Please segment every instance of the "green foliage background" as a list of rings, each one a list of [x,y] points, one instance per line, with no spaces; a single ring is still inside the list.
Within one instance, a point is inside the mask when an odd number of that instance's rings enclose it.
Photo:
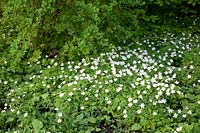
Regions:
[[[168,29],[178,32],[182,31],[182,28],[190,28],[192,20],[200,15],[200,4],[199,0],[42,0],[0,0],[0,68],[0,79],[8,81],[18,80],[18,82],[25,81],[26,79],[25,75],[36,72],[41,68],[33,67],[30,69],[26,67],[25,63],[29,62],[33,64],[46,55],[51,58],[58,55],[62,61],[68,60],[77,60],[90,55],[98,56],[100,52],[105,51],[116,46],[129,44],[127,42],[133,42],[144,35],[146,31],[154,32]],[[0,91],[0,105],[4,103],[6,98],[5,92],[8,92],[10,88],[15,86],[15,84],[10,84],[8,88],[4,87]],[[196,22],[198,27],[192,27],[190,30],[195,33],[200,31],[198,26],[199,22]],[[37,119],[31,124],[36,125],[40,122]],[[3,126],[6,128],[13,126],[8,124]],[[39,124],[39,127],[35,127],[39,130],[43,125]],[[42,64],[46,64],[46,60],[42,60]],[[8,116],[2,116],[0,119],[6,118]],[[95,123],[92,118],[90,123]],[[81,119],[81,115],[76,119]]]
[[[116,1],[104,0],[97,1],[89,0],[50,0],[46,1],[32,0],[27,1],[23,0],[7,1],[3,0],[0,8],[1,16],[1,22],[0,31],[2,35],[0,41],[1,45],[0,47],[1,53],[7,53],[6,56],[17,64],[24,58],[28,58],[36,54],[43,53],[52,56],[59,53],[66,59],[73,59],[92,54],[96,54],[102,50],[125,41],[132,41],[138,36],[143,34],[145,29],[151,28],[152,26],[159,28],[161,25],[172,24],[177,21],[177,17],[181,18],[190,17],[198,15],[199,11],[198,7],[200,3],[198,0],[149,0],[139,0],[135,1],[131,0],[120,0]]]

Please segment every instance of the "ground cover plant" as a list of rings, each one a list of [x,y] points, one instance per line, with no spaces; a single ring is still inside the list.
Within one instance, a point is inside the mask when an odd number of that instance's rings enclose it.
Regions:
[[[87,0],[51,0],[47,1],[33,0],[26,1],[20,0],[16,1],[6,0],[0,0],[0,132],[17,133],[31,132],[38,133],[60,132],[75,133],[95,133],[130,132],[141,133],[151,132],[160,133],[167,132],[200,133],[200,76],[199,11],[199,2],[196,0],[149,0],[120,0],[116,1],[104,0],[95,1]]]
[[[198,36],[187,33],[173,34],[165,31],[163,34],[147,36],[140,40],[130,43],[128,47],[117,47],[108,52],[101,53],[99,57],[92,57],[84,58],[80,61],[71,61],[63,62],[56,56],[52,58],[38,56],[35,62],[26,61],[26,65],[27,74],[22,77],[9,78],[9,77],[0,80],[2,90],[1,93],[1,104],[0,131],[3,132],[96,132],[185,132],[193,132],[198,133],[200,130],[200,66],[200,46]],[[6,69],[7,61],[6,59],[1,65],[2,70]]]

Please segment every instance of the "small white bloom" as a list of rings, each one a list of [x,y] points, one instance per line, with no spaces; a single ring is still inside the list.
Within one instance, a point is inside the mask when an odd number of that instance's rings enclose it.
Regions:
[[[63,97],[65,93],[61,93],[61,91],[59,95],[61,97]]]
[[[88,97],[85,97],[86,102],[88,99]]]
[[[181,113],[182,112],[179,108],[178,111],[178,113]]]
[[[176,112],[173,116],[173,118],[177,118],[178,116],[178,114]]]
[[[134,103],[136,104],[137,102],[138,104],[138,100],[136,99],[134,99],[133,102]]]
[[[182,127],[178,127],[180,128],[176,128],[177,133],[178,132],[182,131]]]
[[[189,75],[187,76],[189,80],[192,76],[190,75]]]
[[[28,115],[28,113],[26,113],[25,112],[24,117],[27,117]]]
[[[192,111],[190,109],[187,113],[191,115],[192,113]]]
[[[85,95],[85,92],[81,92],[81,95]]]
[[[21,112],[18,110],[17,113],[18,114]]]
[[[169,108],[168,111],[170,113],[171,113],[175,110]]]
[[[145,90],[144,89],[143,94],[147,94],[147,91]]]
[[[143,104],[142,102],[140,105],[141,108],[144,108],[145,106],[144,102]]]
[[[128,107],[132,107],[132,105],[134,104],[130,103],[129,102]]]
[[[139,95],[138,98],[143,99],[143,96],[141,95]]]
[[[119,106],[118,105],[117,110],[120,110],[122,108]]]
[[[196,102],[198,103],[199,104],[200,104],[200,100]]]
[[[110,99],[108,102],[107,100],[107,104],[111,104],[111,103]]]
[[[57,122],[60,123],[63,121],[60,119],[58,119]]]
[[[57,66],[59,64],[56,62],[55,61],[54,66]]]
[[[12,102],[16,100],[14,99],[13,97],[11,100]]]
[[[5,86],[7,83],[8,85],[8,81],[4,81]]]
[[[62,113],[60,111],[58,114],[58,117],[62,117]]]
[[[131,102],[132,100],[132,98],[130,96],[128,99],[128,102]]]
[[[123,114],[126,114],[127,112],[127,110],[123,110]]]
[[[153,116],[157,115],[157,112],[153,112]]]
[[[185,117],[188,115],[184,114],[182,116],[183,118],[187,118]]]
[[[105,92],[108,93],[110,91],[107,89],[105,89]]]
[[[83,110],[84,108],[84,106],[80,106],[82,107],[79,109]]]
[[[137,109],[137,114],[141,114],[142,110],[140,108],[138,111]]]
[[[98,94],[95,94],[95,97],[98,97]]]
[[[107,102],[109,100],[107,96],[105,99]]]
[[[70,91],[69,96],[73,96],[73,92],[71,92]]]
[[[120,88],[119,86],[116,91],[119,92],[122,90],[121,86]]]
[[[71,98],[69,98],[66,100],[70,102],[71,100]]]
[[[191,64],[190,69],[193,69],[195,67],[192,65]]]
[[[123,117],[126,118],[127,118],[127,114],[124,114]]]

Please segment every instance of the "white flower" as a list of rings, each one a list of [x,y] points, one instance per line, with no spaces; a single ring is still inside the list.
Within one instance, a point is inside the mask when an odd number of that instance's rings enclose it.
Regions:
[[[144,108],[145,106],[144,102],[143,104],[142,102],[140,105],[141,108]]]
[[[178,116],[178,114],[176,112],[173,116],[173,118],[177,118]]]
[[[73,93],[71,92],[70,91],[69,96],[73,96]]]
[[[85,92],[81,92],[81,95],[85,95]]]
[[[181,113],[182,112],[179,108],[178,111],[178,113]]]
[[[11,100],[12,102],[16,100],[14,99],[13,97]]]
[[[185,117],[188,115],[184,114],[182,116],[183,118],[187,118]]]
[[[58,117],[62,117],[62,113],[60,111],[58,114]]]
[[[192,113],[192,111],[190,109],[187,113],[191,115]]]
[[[63,97],[65,93],[61,93],[61,91],[59,95],[61,97]]]
[[[27,117],[28,115],[28,113],[26,113],[25,112],[24,117]]]
[[[120,110],[122,108],[119,106],[118,105],[117,110]]]
[[[127,110],[123,110],[123,114],[126,114],[127,112]]]
[[[71,98],[69,98],[66,100],[70,102],[71,100]]]
[[[5,86],[7,83],[8,85],[8,81],[4,81]]]
[[[175,110],[169,108],[168,111],[170,113],[171,113]]]
[[[153,112],[153,116],[157,115],[157,112]]]
[[[190,69],[193,69],[195,67],[192,65],[191,64]]]
[[[133,102],[134,103],[136,104],[137,102],[138,104],[138,100],[136,99],[134,99]]]
[[[121,86],[120,88],[119,86],[116,91],[119,92],[122,90]]]
[[[105,89],[105,92],[108,93],[110,91],[107,89]]]
[[[131,102],[132,100],[132,98],[130,96],[128,99],[128,102]]]
[[[82,107],[79,109],[83,110],[84,108],[84,106],[80,106]]]
[[[107,100],[107,104],[111,104],[111,103],[110,99],[108,102]]]
[[[143,96],[141,95],[139,95],[138,98],[143,99]]]
[[[187,78],[189,79],[193,76],[190,75],[188,75]]]
[[[147,94],[147,91],[145,90],[144,89],[143,94]]]
[[[158,91],[158,95],[160,96],[164,93],[162,91]]]
[[[96,71],[96,75],[97,75],[101,74],[101,70],[97,70],[99,71]]]
[[[56,62],[55,61],[54,66],[57,66],[59,64]]]
[[[58,119],[57,122],[60,123],[63,121],[60,119]]]
[[[88,99],[88,97],[85,97],[86,102]]]
[[[178,127],[180,128],[176,128],[177,133],[178,132],[182,131],[182,127]]]
[[[140,109],[136,111],[138,112],[136,113],[141,114],[142,110]]]
[[[199,104],[200,104],[200,100],[196,102],[198,103]]]
[[[21,112],[18,110],[17,113],[18,114]]]
[[[134,104],[130,103],[129,102],[128,107],[132,107],[132,105]]]
[[[123,117],[126,118],[127,118],[127,114],[124,114]]]

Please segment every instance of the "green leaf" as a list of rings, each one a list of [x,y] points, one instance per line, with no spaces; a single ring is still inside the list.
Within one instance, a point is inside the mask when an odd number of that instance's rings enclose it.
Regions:
[[[194,127],[193,133],[199,133],[200,131],[200,127],[196,127],[195,129]]]
[[[131,129],[134,130],[138,130],[142,128],[142,126],[141,125],[136,123],[136,124],[133,125]]]
[[[82,112],[81,114],[77,116],[75,122],[79,122],[80,121],[84,118],[84,114]]]
[[[6,122],[7,123],[12,122],[14,119],[15,118],[9,117]]]
[[[44,94],[40,96],[44,99],[46,99],[47,98],[49,94],[47,93]]]
[[[96,128],[96,129],[94,130],[98,132],[102,130],[100,128]]]
[[[88,117],[88,122],[92,123],[96,123],[97,120],[95,119],[97,118],[91,117],[89,119]]]
[[[33,129],[36,131],[40,130],[43,126],[43,123],[37,119],[34,119],[32,122]]]

